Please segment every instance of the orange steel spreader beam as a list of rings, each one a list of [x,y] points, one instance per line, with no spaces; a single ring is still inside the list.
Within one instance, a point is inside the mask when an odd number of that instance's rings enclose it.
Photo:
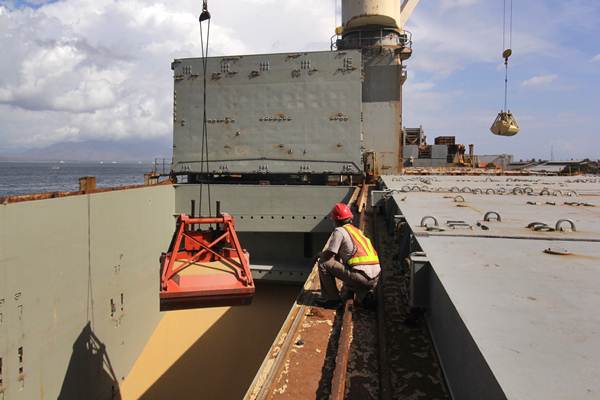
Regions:
[[[182,214],[177,217],[176,229],[167,253],[162,253],[160,260],[160,311],[194,308],[222,306],[245,305],[251,303],[255,288],[249,265],[249,255],[241,246],[235,231],[233,218],[224,212],[219,217],[195,218]]]

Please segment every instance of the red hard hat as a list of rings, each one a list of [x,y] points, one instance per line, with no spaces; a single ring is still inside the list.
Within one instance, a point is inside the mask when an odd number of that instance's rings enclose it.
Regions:
[[[336,203],[331,212],[331,214],[332,218],[339,221],[351,218],[353,217],[353,215],[350,209],[346,204],[342,203]]]

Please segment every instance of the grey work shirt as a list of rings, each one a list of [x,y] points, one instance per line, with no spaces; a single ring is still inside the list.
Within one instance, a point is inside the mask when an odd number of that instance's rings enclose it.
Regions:
[[[340,258],[341,262],[347,265],[347,261],[355,254],[357,249],[348,232],[342,227],[337,227],[331,235],[327,243],[325,250],[336,254]],[[376,278],[380,272],[380,264],[374,264],[372,265],[356,265],[352,267],[355,270],[363,271],[370,279]]]

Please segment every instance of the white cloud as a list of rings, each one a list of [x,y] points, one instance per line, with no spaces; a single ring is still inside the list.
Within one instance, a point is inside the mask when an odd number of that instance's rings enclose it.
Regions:
[[[421,2],[407,24],[407,29],[412,32],[414,41],[414,55],[408,62],[411,68],[432,73],[436,79],[444,79],[474,63],[496,63],[502,61],[502,31],[501,20],[492,8],[477,0],[442,0],[442,7],[437,3]],[[516,26],[514,30],[515,57],[523,58],[529,56],[551,55],[556,54],[557,46],[556,40],[539,29],[530,29],[530,27]]]
[[[600,54],[598,54],[592,58],[591,61],[596,62],[600,62]]]
[[[186,0],[174,2],[147,0],[65,0],[44,4],[40,1],[39,8],[0,6],[0,144],[0,150],[43,146],[63,141],[168,137],[172,134],[172,74],[169,63],[175,58],[192,57],[201,55],[198,21],[201,2]],[[281,41],[278,51],[327,50],[335,22],[333,5],[317,0],[290,0],[274,8],[274,0],[246,0],[233,6],[231,2],[211,2],[211,55],[256,53],[269,51],[274,42]],[[290,18],[294,19],[294,35],[290,35]]]
[[[521,85],[524,87],[541,87],[546,86],[554,82],[558,79],[558,75],[554,74],[547,74],[543,75],[537,75],[530,78],[522,82]]]
[[[413,82],[409,80],[405,86],[405,90],[409,91],[410,93],[411,91],[418,92],[429,91],[434,88],[435,84],[435,83],[430,81],[418,82]]]
[[[480,0],[441,0],[441,5],[442,9],[447,10],[453,8],[460,8],[472,6],[480,2],[478,1]]]
[[[173,58],[200,56],[198,17],[202,3],[195,0],[60,0],[35,9],[14,7],[15,1],[0,2],[0,129],[0,152],[8,148],[41,146],[67,140],[108,139],[138,139],[170,136],[172,131],[172,75],[169,65]],[[430,136],[453,134],[483,146],[488,143],[487,152],[511,150],[488,133],[490,123],[500,106],[503,74],[492,69],[501,59],[501,20],[497,5],[476,0],[441,0],[437,2],[421,2],[406,26],[413,33],[414,55],[408,62],[409,80],[405,87],[405,124],[423,125]],[[335,24],[334,0],[225,0],[208,2],[212,16],[211,55],[320,50],[327,50]],[[555,62],[562,69],[576,72],[559,80],[562,85],[575,83],[577,67],[590,60],[579,48],[565,48],[556,37],[556,30],[584,29],[582,37],[594,37],[597,15],[567,2],[558,12],[541,0],[520,3],[515,15],[536,15],[525,24],[515,23],[512,70],[523,76],[530,76]],[[515,151],[526,153],[537,151],[540,136],[523,147],[523,141],[536,136],[524,127],[525,132],[513,141]],[[531,102],[532,90],[511,91],[511,105],[532,103],[542,109],[544,98]],[[595,97],[586,98],[586,104],[598,104]],[[591,123],[578,130],[593,132]],[[527,110],[539,120],[546,115]],[[588,19],[586,24],[579,24],[583,17]],[[573,108],[582,108],[573,100]],[[593,7],[597,2],[586,0]]]

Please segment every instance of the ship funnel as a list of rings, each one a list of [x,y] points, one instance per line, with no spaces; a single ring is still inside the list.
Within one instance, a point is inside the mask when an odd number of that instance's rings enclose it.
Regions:
[[[399,25],[402,2],[401,0],[342,0],[342,16],[343,26],[345,30],[351,30],[369,27],[375,27],[399,29]]]
[[[403,30],[403,26],[420,0],[342,0],[342,26],[336,28],[335,42],[332,42],[332,48],[337,48],[338,50],[349,49],[380,47],[393,48],[398,49],[398,54],[403,61],[411,57],[411,36],[409,32]]]

